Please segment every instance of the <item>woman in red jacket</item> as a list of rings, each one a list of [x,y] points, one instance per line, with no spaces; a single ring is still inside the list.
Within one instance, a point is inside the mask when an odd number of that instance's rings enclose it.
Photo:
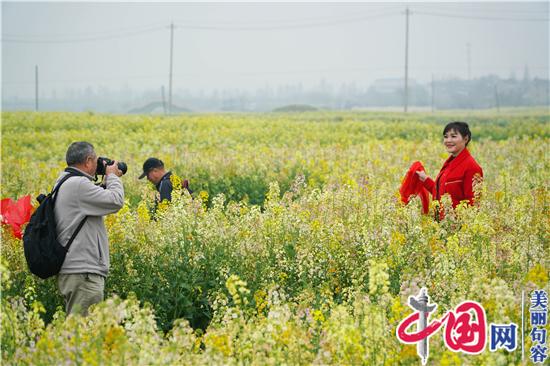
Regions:
[[[468,124],[464,122],[451,122],[444,128],[443,135],[443,142],[448,152],[451,154],[444,164],[436,178],[435,181],[429,177],[422,171],[415,171],[425,187],[431,192],[434,199],[439,200],[445,194],[449,194],[452,200],[453,207],[456,207],[461,201],[466,200],[473,205],[474,197],[474,193],[473,186],[482,180],[483,174],[482,169],[471,155],[467,148],[468,143],[471,141],[471,134]]]

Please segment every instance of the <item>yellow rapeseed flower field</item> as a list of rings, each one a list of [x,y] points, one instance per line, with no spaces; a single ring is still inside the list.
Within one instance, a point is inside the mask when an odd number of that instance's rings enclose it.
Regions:
[[[518,109],[502,111],[455,111],[430,114],[366,112],[312,112],[292,114],[195,114],[176,116],[129,116],[86,113],[2,112],[2,199],[48,192],[65,164],[65,152],[71,141],[91,141],[99,155],[127,162],[129,169],[123,180],[126,196],[125,208],[106,218],[111,250],[111,271],[106,283],[106,300],[92,308],[89,317],[65,316],[54,278],[42,282],[27,271],[21,241],[13,237],[8,227],[2,227],[1,363],[16,365],[54,364],[233,365],[327,364],[419,365],[415,345],[402,345],[395,335],[397,324],[411,312],[406,300],[426,286],[440,316],[468,298],[484,305],[489,323],[520,323],[521,292],[549,288],[550,176],[550,118],[547,110]],[[420,159],[431,177],[436,175],[447,155],[440,139],[444,125],[453,120],[467,120],[474,136],[469,150],[485,171],[477,206],[459,206],[439,222],[423,214],[418,198],[403,207],[397,192],[410,163]],[[188,180],[193,194],[176,194],[171,204],[162,204],[152,216],[155,192],[151,184],[138,179],[143,161],[150,156],[159,157],[179,178]],[[521,352],[485,351],[478,356],[449,352],[440,335],[430,338],[430,364],[500,365],[521,363]]]

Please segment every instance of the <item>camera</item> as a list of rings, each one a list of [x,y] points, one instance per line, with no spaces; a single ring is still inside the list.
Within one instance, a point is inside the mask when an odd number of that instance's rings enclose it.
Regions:
[[[96,175],[105,175],[106,171],[106,166],[114,164],[114,160],[104,157],[98,157],[97,164]],[[118,162],[117,165],[118,169],[122,171],[123,174],[126,174],[127,170],[127,166],[126,163],[122,162]]]

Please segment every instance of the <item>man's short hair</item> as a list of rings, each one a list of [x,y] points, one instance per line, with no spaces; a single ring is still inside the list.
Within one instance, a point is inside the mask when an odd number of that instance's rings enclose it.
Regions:
[[[68,166],[72,166],[76,164],[84,163],[88,157],[94,155],[94,149],[93,145],[87,142],[83,141],[79,141],[77,142],[73,142],[69,147],[66,153],[66,161]]]

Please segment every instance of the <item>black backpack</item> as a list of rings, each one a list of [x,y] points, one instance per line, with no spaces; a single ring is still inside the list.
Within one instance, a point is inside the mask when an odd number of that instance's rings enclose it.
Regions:
[[[41,195],[37,198],[41,204],[32,215],[24,233],[23,240],[24,252],[29,269],[34,274],[43,279],[45,279],[58,274],[69,249],[76,236],[86,221],[87,217],[82,220],[65,247],[62,246],[57,239],[56,223],[54,211],[54,207],[58,191],[61,185],[68,179],[74,176],[84,176],[77,170],[69,168],[64,170],[69,172],[47,196]]]

